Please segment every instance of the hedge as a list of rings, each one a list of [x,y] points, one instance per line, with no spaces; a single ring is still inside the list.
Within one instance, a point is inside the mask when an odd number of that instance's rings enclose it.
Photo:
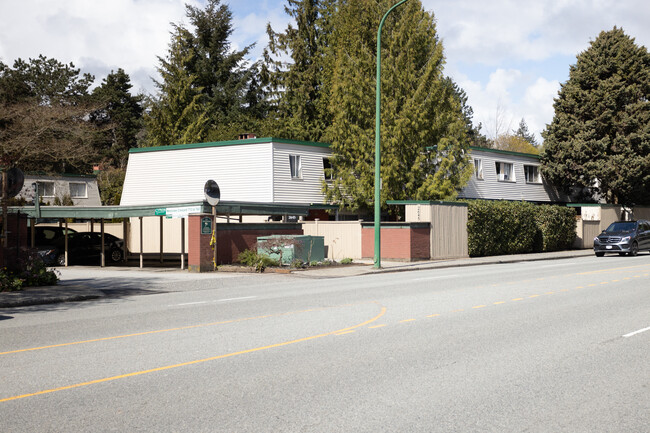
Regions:
[[[490,201],[476,200],[468,202],[468,243],[470,256],[486,256],[562,250],[570,248],[575,238],[575,209],[554,205],[536,205],[528,202]]]

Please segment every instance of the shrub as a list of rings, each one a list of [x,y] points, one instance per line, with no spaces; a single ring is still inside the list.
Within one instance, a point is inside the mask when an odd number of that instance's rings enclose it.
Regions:
[[[278,261],[274,260],[269,257],[265,255],[261,255],[254,251],[249,249],[241,252],[238,257],[238,261],[242,264],[246,266],[250,266],[255,268],[257,272],[262,272],[266,267],[279,265]]]
[[[341,260],[340,263],[344,265],[351,264],[353,261],[353,259],[349,258],[345,258]]]
[[[546,205],[537,206],[536,221],[539,233],[535,251],[557,251],[571,248],[575,239],[576,232],[575,209],[566,207]]]
[[[23,289],[25,287],[51,285],[55,285],[59,282],[58,271],[48,268],[38,256],[35,252],[30,252],[21,257],[16,265],[11,268],[6,268],[0,269],[0,291],[14,291]]]
[[[570,247],[575,237],[575,210],[560,206],[546,205],[540,206],[525,202],[493,201],[476,200],[468,202],[468,244],[470,256],[483,256],[513,254],[546,251],[553,251]]]

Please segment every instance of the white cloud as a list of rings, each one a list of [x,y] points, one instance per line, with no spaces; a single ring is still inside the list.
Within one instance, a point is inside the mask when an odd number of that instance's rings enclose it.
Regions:
[[[55,2],[48,0],[23,0],[19,2],[9,2],[3,6],[3,13],[0,19],[0,60],[11,65],[16,58],[34,58],[41,54],[66,63],[72,62],[83,71],[97,75],[97,82],[110,71],[121,67],[131,76],[135,89],[152,89],[152,82],[148,77],[156,74],[157,56],[164,56],[169,40],[170,22],[181,22],[185,16],[185,0],[114,0],[103,2],[84,0],[64,0]]]

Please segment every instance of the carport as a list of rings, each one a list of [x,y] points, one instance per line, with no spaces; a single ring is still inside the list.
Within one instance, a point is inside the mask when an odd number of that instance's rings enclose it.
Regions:
[[[95,222],[99,222],[101,237],[101,252],[99,265],[103,268],[106,264],[104,224],[106,220],[123,219],[123,259],[126,263],[129,248],[127,236],[127,218],[138,218],[140,227],[139,250],[140,268],[144,267],[143,241],[142,226],[144,217],[157,217],[161,220],[159,241],[160,249],[160,262],[163,262],[163,239],[164,235],[162,222],[164,218],[182,218],[180,262],[182,270],[186,268],[185,257],[185,240],[187,229],[186,221],[189,215],[203,215],[211,217],[216,224],[216,217],[220,216],[241,221],[244,215],[266,215],[281,216],[285,222],[291,216],[304,217],[309,215],[310,209],[321,209],[322,205],[279,203],[227,202],[221,201],[214,208],[206,202],[201,202],[162,204],[139,206],[111,206],[89,207],[65,206],[32,206],[10,207],[8,212],[26,215],[29,219],[31,230],[31,246],[35,247],[35,226],[39,219],[44,220],[58,220],[60,225],[68,229],[68,219],[91,221],[91,232]],[[65,266],[68,266],[68,230],[65,230],[64,244]]]

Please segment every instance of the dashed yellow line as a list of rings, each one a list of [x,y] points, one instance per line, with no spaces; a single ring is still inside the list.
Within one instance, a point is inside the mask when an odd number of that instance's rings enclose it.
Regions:
[[[535,298],[540,296],[539,294],[536,294],[528,296],[528,298]]]
[[[430,314],[432,315],[428,315],[425,317],[430,317],[430,318],[434,317],[438,317],[441,315],[439,314]]]
[[[0,403],[29,397],[82,387],[116,380],[131,377],[197,364],[256,352],[290,345],[320,338],[332,335],[339,335],[343,333],[352,332],[356,329],[367,325],[376,321],[386,313],[386,308],[382,307],[380,313],[368,320],[352,326],[334,331],[293,340],[240,351],[192,361],[165,366],[99,379],[51,389],[0,399]]]
[[[486,305],[479,305],[471,307],[474,309],[478,309],[486,307]]]
[[[380,324],[378,325],[370,326],[367,328],[371,329],[374,329],[384,327],[388,325],[385,324]]]
[[[403,323],[415,321],[417,319],[411,318],[410,319],[406,319],[399,321],[399,323]]]
[[[525,298],[515,298],[510,301],[520,301],[524,299]]]
[[[498,305],[506,303],[506,301],[498,301],[493,303],[494,305]]]

